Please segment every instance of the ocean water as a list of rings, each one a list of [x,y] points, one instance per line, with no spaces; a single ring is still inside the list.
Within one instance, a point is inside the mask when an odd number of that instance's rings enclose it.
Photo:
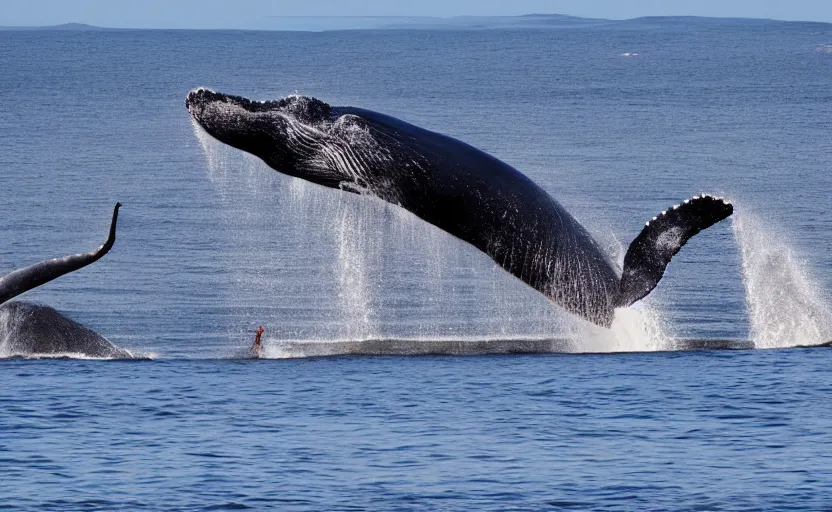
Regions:
[[[832,341],[831,160],[832,150],[832,25],[650,20],[642,22],[570,29],[337,31],[318,33],[218,31],[0,31],[0,274],[49,257],[93,249],[104,239],[113,203],[123,202],[116,248],[94,265],[25,294],[24,299],[46,303],[150,361],[11,360],[0,360],[0,506],[24,510],[69,509],[486,510],[822,510],[832,507],[829,350],[795,348]],[[700,233],[675,257],[658,288],[637,308],[621,313],[612,332],[592,328],[564,313],[469,246],[381,201],[325,189],[277,174],[252,157],[219,145],[193,127],[183,103],[188,91],[199,85],[263,100],[298,92],[338,105],[365,106],[459,138],[504,159],[539,183],[584,223],[616,259],[648,219],[672,205],[703,192],[727,196],[736,205],[734,218]],[[302,358],[356,342],[422,343],[542,341],[567,339],[570,354],[445,357],[368,357]],[[237,360],[258,325],[265,326],[266,360]],[[746,351],[675,351],[689,341],[757,347]]]

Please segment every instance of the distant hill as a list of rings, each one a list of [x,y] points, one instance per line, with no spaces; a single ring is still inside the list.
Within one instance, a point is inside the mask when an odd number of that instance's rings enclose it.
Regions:
[[[416,18],[404,23],[393,23],[379,28],[393,28],[452,29],[467,28],[471,29],[520,28],[565,28],[612,23],[612,20],[575,17],[561,14],[528,14],[519,16],[460,16],[448,18]]]
[[[322,16],[307,17],[287,16],[268,16],[258,19],[255,26],[245,29],[228,29],[233,30],[298,31],[362,30],[454,30],[521,29],[559,29],[605,27],[623,27],[635,29],[650,29],[666,27],[687,27],[785,24],[790,23],[809,23],[828,26],[825,22],[790,22],[767,19],[747,18],[719,18],[688,16],[652,16],[621,20],[576,17],[568,15],[539,13],[516,16],[461,16],[446,18],[439,17],[377,16],[332,17]],[[0,27],[0,30],[51,31],[93,31],[120,30],[79,23],[68,23],[59,25],[38,27],[8,26]]]
[[[96,31],[109,30],[107,28],[90,25],[78,23],[67,23],[65,24],[46,26],[0,26],[0,30],[16,30],[39,31]]]
[[[777,23],[791,23],[772,19],[754,18],[723,18],[690,16],[648,16],[624,20],[618,23],[637,24],[682,25],[759,25]]]
[[[564,28],[613,23],[611,20],[583,18],[559,14],[529,14],[518,16],[459,16],[447,18],[424,16],[410,17],[406,16],[378,17],[369,16],[345,17],[321,17],[269,16],[275,30],[343,30],[380,29],[384,30],[407,29],[439,30],[446,29],[488,29],[511,28]]]
[[[620,20],[578,17],[560,14],[529,14],[518,16],[460,16],[447,18],[435,17],[287,17],[275,16],[270,18],[274,23],[274,30],[310,30],[314,31],[376,29],[386,30],[405,29],[430,30],[444,30],[453,29],[460,30],[528,28],[539,29],[556,29],[617,26],[642,28],[692,26],[760,25],[794,23],[769,19],[747,18],[719,18],[688,16],[654,16]]]

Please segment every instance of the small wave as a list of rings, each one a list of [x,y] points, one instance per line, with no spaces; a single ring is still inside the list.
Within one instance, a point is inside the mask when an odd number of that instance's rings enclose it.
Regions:
[[[158,355],[154,353],[135,353],[125,349],[121,349],[129,355],[125,356],[114,356],[110,357],[92,356],[82,353],[71,353],[73,352],[40,354],[35,353],[31,354],[8,353],[0,352],[0,360],[4,359],[27,360],[81,360],[104,361],[145,361],[157,359]]]
[[[574,351],[574,347],[568,339],[521,338],[509,339],[489,339],[467,338],[432,339],[401,338],[395,339],[337,340],[293,340],[273,341],[264,345],[262,359],[284,359],[314,357],[325,357],[355,355],[377,356],[481,355],[498,354],[566,353]]]
[[[746,350],[755,348],[753,341],[733,339],[675,339],[661,347],[646,347],[642,345],[618,345],[615,350],[596,350],[583,341],[570,338],[549,338],[478,339],[472,338],[444,339],[401,339],[335,340],[271,340],[264,343],[260,359],[286,359],[349,356],[463,356],[541,354],[582,354],[685,351],[702,350]],[[245,354],[244,359],[254,358]]]
[[[624,57],[634,57],[639,56],[639,53],[633,52],[626,52],[619,54],[619,56]]]
[[[832,45],[826,44],[822,44],[817,46],[816,46],[815,50],[818,52],[832,55]]]

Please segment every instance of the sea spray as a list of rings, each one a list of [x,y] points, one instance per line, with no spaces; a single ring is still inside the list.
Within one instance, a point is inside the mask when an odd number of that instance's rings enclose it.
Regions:
[[[674,329],[657,306],[646,301],[640,301],[629,307],[616,309],[612,325],[607,329],[582,321],[576,320],[571,336],[575,341],[575,350],[579,352],[636,352],[672,350],[676,348]]]
[[[264,173],[265,165],[258,157],[221,143],[212,137],[192,119],[193,130],[203,152],[207,165],[208,177],[215,191],[225,206],[233,209],[238,208],[252,214],[256,213],[256,208],[251,207],[251,200],[262,200],[273,192],[269,186],[271,182],[269,173]],[[240,206],[238,196],[249,198],[248,202]]]
[[[769,348],[814,345],[832,341],[832,311],[828,300],[810,275],[810,269],[806,262],[798,255],[786,236],[769,222],[745,210],[736,212],[733,217],[733,229],[740,251],[747,312],[751,338],[756,348]]]
[[[615,309],[612,325],[607,329],[576,319],[571,330],[576,350],[580,352],[637,352],[671,350],[677,348],[675,340],[677,334],[671,323],[663,313],[659,305],[662,301],[656,299],[660,292],[655,290],[651,295],[626,308]],[[592,231],[595,238],[605,249],[619,270],[623,268],[626,248],[612,230],[597,227]]]
[[[336,221],[336,237],[338,244],[338,254],[335,262],[335,274],[339,281],[338,295],[340,318],[342,325],[341,337],[353,340],[367,339],[378,333],[372,304],[374,282],[372,270],[377,266],[377,261],[380,254],[379,237],[365,236],[371,230],[373,214],[380,207],[369,201],[361,201],[356,204],[347,204],[339,196],[338,207],[338,217]]]
[[[247,326],[265,322],[270,336],[285,337],[297,336],[308,339],[365,339],[377,334],[373,308],[374,269],[381,251],[377,236],[368,236],[377,224],[381,201],[356,201],[352,195],[325,189],[301,180],[283,176],[266,167],[260,159],[216,141],[195,123],[191,123],[206,159],[208,176],[225,210],[224,223],[225,233],[236,249],[229,257],[228,271],[237,288],[231,303],[240,308],[240,317]],[[292,309],[299,310],[289,323],[280,320]],[[247,334],[235,327],[229,334],[236,339]],[[316,296],[330,298],[325,301],[315,300]]]
[[[14,319],[12,318],[13,312],[6,308],[0,308],[0,359],[11,357],[13,354],[13,350],[10,345],[13,334]]]

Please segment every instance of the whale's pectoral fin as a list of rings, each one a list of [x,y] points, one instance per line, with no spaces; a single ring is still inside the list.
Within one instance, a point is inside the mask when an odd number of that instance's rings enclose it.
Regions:
[[[631,243],[625,256],[623,272],[619,290],[618,307],[628,306],[650,293],[661,279],[667,266],[673,257],[689,239],[701,231],[730,216],[733,212],[733,206],[721,198],[705,195],[695,197],[660,214],[647,223],[636,239]]]
[[[118,212],[121,204],[117,203],[114,208],[108,236],[104,243],[92,252],[72,255],[48,260],[14,271],[0,279],[0,305],[5,302],[25,292],[48,282],[56,278],[84,267],[96,261],[105,255],[112,247],[115,241]]]

